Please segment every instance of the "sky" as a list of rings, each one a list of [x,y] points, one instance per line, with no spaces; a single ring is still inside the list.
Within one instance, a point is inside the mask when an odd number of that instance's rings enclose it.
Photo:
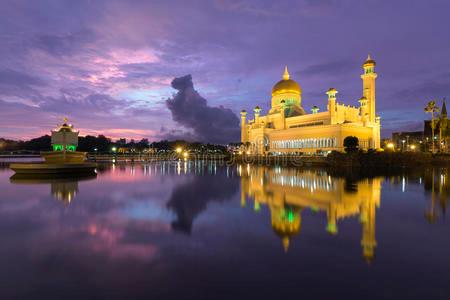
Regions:
[[[303,90],[302,103],[307,112],[314,104],[325,111],[327,102],[326,90],[332,86],[339,91],[338,102],[356,105],[362,94],[361,67],[369,52],[377,64],[377,111],[382,121],[382,136],[387,137],[394,131],[421,130],[426,116],[422,109],[430,99],[436,99],[440,105],[443,97],[450,97],[450,1],[380,0],[348,1],[318,0],[265,1],[261,0],[161,1],[67,0],[44,1],[0,0],[0,138],[27,139],[46,134],[66,117],[79,129],[81,135],[105,135],[112,138],[147,138],[152,141],[167,138],[186,138],[205,141],[222,142],[235,137],[236,127],[239,121],[239,110],[251,111],[258,104],[264,114],[270,106],[271,88],[281,77],[285,65]],[[207,124],[219,131],[202,129]],[[226,130],[220,129],[228,120],[230,125]]]

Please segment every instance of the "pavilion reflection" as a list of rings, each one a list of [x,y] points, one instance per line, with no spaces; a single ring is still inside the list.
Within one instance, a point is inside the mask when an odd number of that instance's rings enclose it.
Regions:
[[[71,177],[63,176],[42,176],[44,175],[37,176],[33,176],[22,174],[15,174],[10,178],[10,182],[14,184],[21,184],[34,185],[39,184],[46,185],[50,185],[50,193],[52,197],[61,203],[65,206],[69,205],[75,198],[78,193],[78,183],[81,181],[91,180],[96,178],[96,175],[87,175],[69,176]]]
[[[247,197],[252,199],[254,210],[258,211],[262,205],[267,205],[271,214],[271,223],[274,231],[281,239],[285,251],[287,251],[292,238],[300,233],[302,214],[307,208],[314,212],[325,212],[327,217],[326,225],[324,227],[327,232],[335,236],[338,232],[338,221],[350,217],[358,217],[361,224],[362,232],[361,242],[363,257],[370,262],[374,257],[375,248],[377,244],[375,236],[375,229],[376,209],[380,204],[381,178],[375,178],[364,179],[357,181],[351,181],[344,178],[331,177],[325,171],[239,166],[238,171],[241,176],[241,205],[246,206]]]

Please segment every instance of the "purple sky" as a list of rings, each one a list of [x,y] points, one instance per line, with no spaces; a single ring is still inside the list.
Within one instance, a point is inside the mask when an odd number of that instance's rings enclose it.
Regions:
[[[82,135],[103,133],[111,137],[146,138],[157,140],[166,137],[195,134],[195,126],[188,122],[175,122],[165,101],[179,92],[170,85],[174,78],[191,74],[195,90],[213,107],[223,106],[237,113],[242,109],[250,111],[257,104],[266,112],[270,104],[271,88],[281,77],[284,65],[288,64],[291,75],[303,88],[303,105],[307,111],[315,104],[324,110],[327,102],[325,92],[331,86],[339,91],[338,100],[355,106],[362,92],[361,65],[369,52],[377,62],[377,109],[382,119],[383,137],[395,130],[413,130],[422,129],[423,109],[428,99],[450,96],[450,1],[335,1],[331,0],[253,1],[228,0],[206,1],[40,1],[2,0],[0,4],[0,137],[25,139],[47,133],[66,116],[80,129]],[[215,110],[206,106],[206,112]]]

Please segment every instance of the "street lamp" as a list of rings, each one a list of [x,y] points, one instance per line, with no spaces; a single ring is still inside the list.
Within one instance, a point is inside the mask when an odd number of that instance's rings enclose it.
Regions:
[[[411,145],[410,147],[412,151],[413,149],[413,152],[416,148],[416,146],[415,145]]]
[[[177,153],[181,153],[182,152],[182,148],[181,147],[177,147],[176,150]]]
[[[394,144],[392,143],[388,143],[387,145],[387,149],[388,148],[392,150],[394,149]]]
[[[112,152],[116,152],[117,150],[117,148],[116,147],[112,147],[111,151],[112,149]]]

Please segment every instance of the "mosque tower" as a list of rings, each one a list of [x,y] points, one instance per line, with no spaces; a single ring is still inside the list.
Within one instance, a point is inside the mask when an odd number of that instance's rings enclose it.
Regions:
[[[374,123],[376,122],[376,115],[375,81],[377,77],[375,70],[376,62],[371,58],[369,54],[366,60],[363,65],[364,74],[360,75],[363,82],[363,97],[365,97],[367,101],[367,106],[366,110],[368,115],[368,121]]]
[[[247,112],[244,110],[242,110],[240,114],[241,116],[241,142],[245,144],[247,141],[247,137],[246,122],[246,118]]]

